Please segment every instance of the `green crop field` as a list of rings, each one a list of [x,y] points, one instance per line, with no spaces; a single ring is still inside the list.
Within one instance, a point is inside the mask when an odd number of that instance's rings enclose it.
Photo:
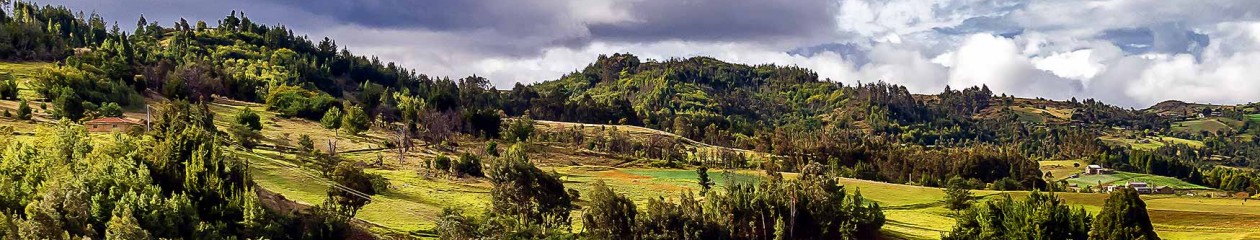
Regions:
[[[1070,183],[1076,184],[1081,187],[1090,186],[1098,186],[1100,183],[1104,185],[1114,184],[1118,184],[1122,185],[1128,182],[1144,182],[1156,186],[1170,186],[1177,189],[1211,189],[1206,187],[1186,182],[1179,179],[1168,177],[1145,174],[1118,171],[1112,174],[1082,175],[1078,178],[1073,178],[1066,180]]]
[[[1232,131],[1242,126],[1242,123],[1236,120],[1221,118],[1206,118],[1204,119],[1200,119],[1173,123],[1172,126],[1173,130],[1188,133],[1200,133],[1203,131],[1213,132],[1222,131]]]
[[[680,185],[694,185],[698,184],[698,173],[694,170],[668,169],[629,169],[624,171],[632,174],[650,177],[655,181],[666,182]],[[752,175],[743,171],[729,172],[731,183],[743,183],[741,184],[755,183],[761,180],[761,176]],[[727,183],[726,178],[727,174],[719,170],[714,170],[708,173],[713,182],[717,184],[723,184]]]
[[[663,169],[625,169],[574,167],[551,168],[563,175],[567,187],[574,188],[584,193],[591,190],[591,183],[597,181],[604,181],[608,186],[625,195],[640,204],[645,204],[648,199],[660,197],[673,198],[685,193],[696,193],[700,191],[695,170]],[[730,172],[732,183],[752,183],[762,179],[758,172],[741,170]],[[728,183],[721,170],[713,170],[708,173],[715,184],[714,189],[719,192]]]

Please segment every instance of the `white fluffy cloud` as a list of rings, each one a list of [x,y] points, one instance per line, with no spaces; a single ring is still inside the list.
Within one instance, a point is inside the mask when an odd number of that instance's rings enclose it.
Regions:
[[[1218,24],[1212,31],[1218,40],[1207,46],[1203,54],[1198,58],[1190,54],[1160,54],[1144,56],[1130,56],[1126,58],[1139,58],[1146,61],[1146,67],[1137,75],[1135,80],[1128,81],[1124,94],[1140,102],[1154,102],[1170,99],[1190,99],[1202,102],[1217,103],[1234,103],[1242,101],[1255,101],[1260,95],[1260,77],[1256,76],[1254,66],[1260,66],[1260,22],[1231,22]]]
[[[1021,54],[1021,50],[1012,39],[985,34],[976,34],[967,38],[955,52],[948,54],[952,59],[948,60],[951,66],[948,85],[958,88],[982,85],[986,85],[994,91],[1022,96],[1043,96],[1063,99],[1079,92],[1079,82],[1062,78],[1044,70],[1037,68],[1029,58]],[[1056,91],[1045,91],[1052,88]]]
[[[1060,77],[1086,81],[1092,78],[1099,72],[1106,67],[1093,58],[1094,49],[1084,49],[1075,51],[1054,54],[1049,56],[1036,58],[1032,60],[1035,67],[1039,69],[1051,72]]]

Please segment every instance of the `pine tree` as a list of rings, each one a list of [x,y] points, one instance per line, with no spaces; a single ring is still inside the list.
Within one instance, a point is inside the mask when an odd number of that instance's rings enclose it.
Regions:
[[[1140,198],[1136,190],[1125,188],[1114,193],[1106,200],[1102,210],[1097,216],[1093,224],[1093,228],[1089,235],[1090,239],[1102,240],[1121,239],[1141,239],[1154,240],[1160,238],[1154,231],[1147,212],[1145,203]]]
[[[357,134],[367,130],[371,121],[364,110],[357,106],[350,106],[346,108],[345,114],[342,117],[341,129],[350,134]]]
[[[955,210],[962,210],[970,207],[974,198],[973,194],[965,185],[965,180],[959,177],[955,177],[948,180],[946,191],[946,204],[948,209]]]
[[[299,137],[298,141],[298,145],[301,151],[305,153],[311,153],[315,151],[315,146],[314,142],[310,136],[305,134],[304,134]]]
[[[19,106],[17,112],[17,118],[21,120],[28,120],[32,119],[32,110],[26,100],[22,100],[19,104]]]
[[[255,112],[251,109],[247,107],[242,109],[237,112],[234,118],[234,122],[245,126],[254,131],[258,131],[262,129],[261,120],[260,116]]]
[[[710,178],[707,172],[707,167],[702,166],[696,170],[698,177],[698,183],[701,189],[700,194],[704,195],[710,190],[713,185],[713,181]]]
[[[107,224],[106,235],[105,239],[113,240],[114,239],[124,240],[139,239],[150,239],[150,235],[146,230],[142,228],[137,220],[134,216],[133,212],[129,208],[122,211],[118,214],[113,215]]]
[[[108,102],[103,104],[99,107],[97,111],[101,117],[122,117],[123,115],[122,108],[116,103]]]
[[[342,114],[339,108],[330,108],[324,115],[321,119],[320,122],[323,127],[329,129],[336,129],[340,127],[342,122],[341,117],[342,119]]]

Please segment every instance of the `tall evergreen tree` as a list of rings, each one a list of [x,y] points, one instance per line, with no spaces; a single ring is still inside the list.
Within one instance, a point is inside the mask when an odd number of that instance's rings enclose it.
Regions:
[[[358,134],[370,128],[371,120],[363,109],[357,106],[347,106],[345,113],[342,117],[341,129],[350,134]]]
[[[321,119],[320,122],[323,127],[329,129],[338,129],[341,125],[342,119],[342,111],[338,108],[329,108],[325,113]]]
[[[703,195],[709,191],[713,185],[713,181],[711,180],[707,171],[707,167],[702,166],[696,170],[698,177],[698,183],[701,188],[701,195]]]
[[[949,180],[946,187],[946,207],[952,210],[962,210],[971,206],[973,197],[972,192],[967,187],[965,182],[966,181],[959,177],[954,177]]]
[[[1154,240],[1160,239],[1154,230],[1146,209],[1146,204],[1141,200],[1137,191],[1129,188],[1125,188],[1111,194],[1105,203],[1102,210],[1097,216],[1093,223],[1093,228],[1090,232],[1088,239],[1101,240],[1139,239]]]

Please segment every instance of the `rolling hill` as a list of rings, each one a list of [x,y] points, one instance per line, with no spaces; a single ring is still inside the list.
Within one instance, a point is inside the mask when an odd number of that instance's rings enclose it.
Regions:
[[[92,238],[121,231],[160,238],[229,237],[247,238],[435,238],[455,227],[527,234],[584,237],[595,218],[584,214],[605,211],[609,201],[647,216],[686,220],[717,233],[765,236],[798,221],[829,222],[803,230],[854,228],[834,236],[932,239],[950,231],[960,213],[944,209],[947,188],[972,188],[982,202],[1008,195],[1023,199],[1032,191],[1072,189],[1069,185],[1147,181],[1195,191],[1180,195],[1141,196],[1151,220],[1164,238],[1257,238],[1256,208],[1243,200],[1260,188],[1260,145],[1250,127],[1259,115],[1254,107],[1220,106],[1167,101],[1143,110],[1126,109],[1092,99],[1061,101],[1000,95],[981,85],[926,94],[909,92],[906,87],[883,82],[850,85],[821,78],[812,70],[794,66],[736,64],[711,57],[644,59],[626,52],[600,56],[587,66],[551,80],[499,89],[483,77],[431,76],[371,57],[353,54],[332,40],[295,35],[286,26],[257,24],[234,12],[210,26],[204,20],[163,26],[141,19],[135,31],[108,31],[99,16],[78,16],[66,8],[17,2],[22,18],[0,17],[6,26],[29,29],[12,36],[47,40],[15,49],[0,65],[1,82],[15,86],[17,92],[0,101],[0,133],[0,232],[0,236]],[[152,123],[123,132],[90,132],[82,124],[103,117],[151,118]],[[1095,214],[1105,209],[1108,194],[1056,193],[1073,206]],[[1101,164],[1119,170],[1116,174],[1068,178],[1086,164]],[[14,116],[23,100],[30,103],[32,119]]]

